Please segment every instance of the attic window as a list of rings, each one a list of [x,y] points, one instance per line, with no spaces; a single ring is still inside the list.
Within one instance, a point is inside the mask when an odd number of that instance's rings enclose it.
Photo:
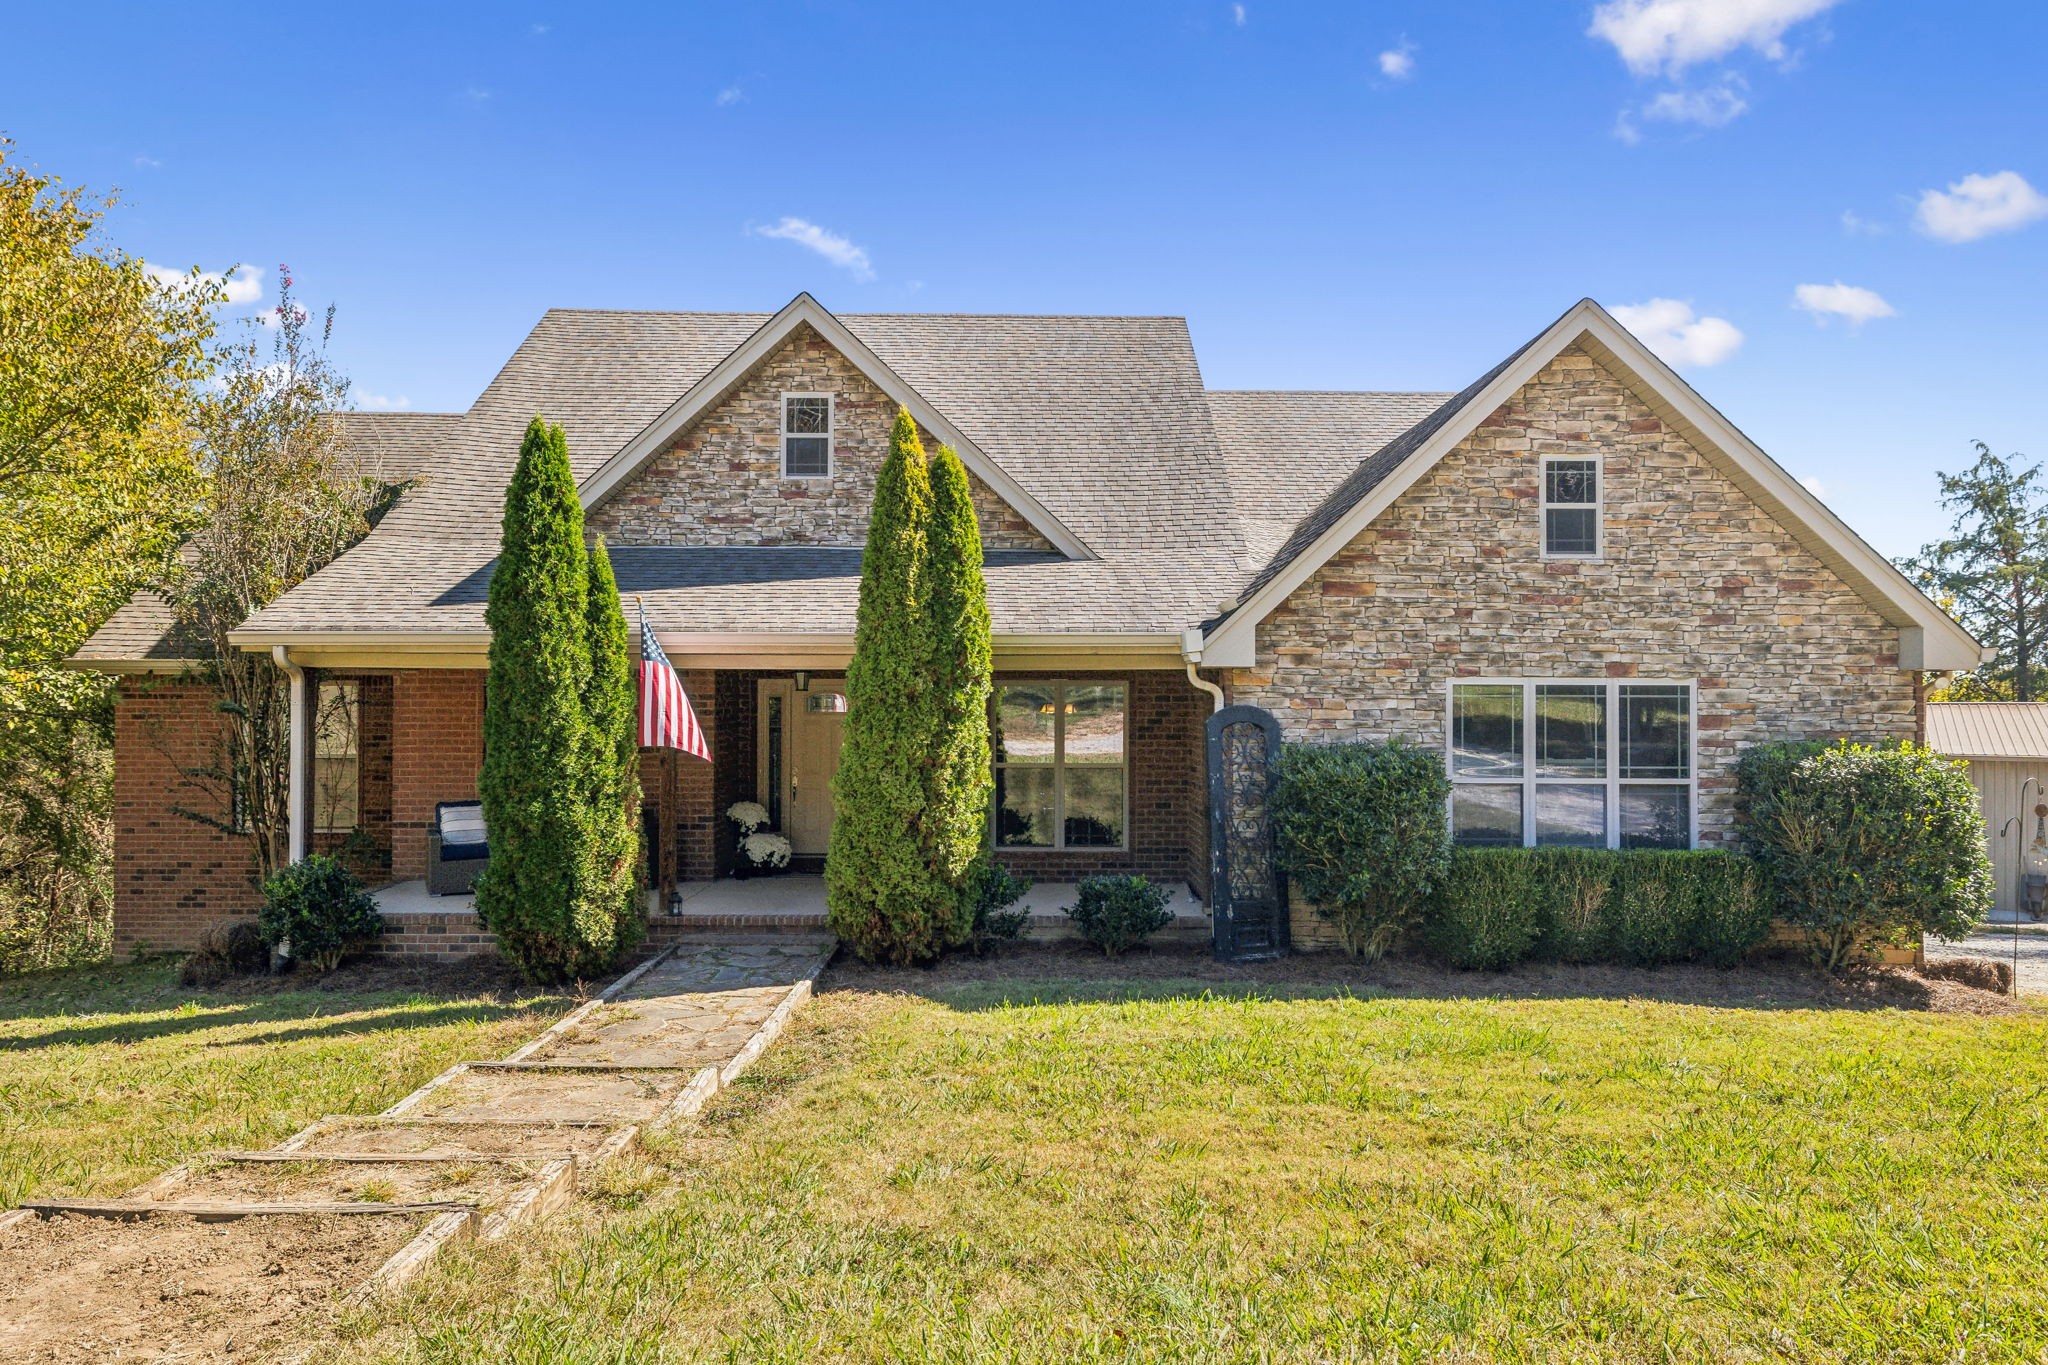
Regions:
[[[786,478],[828,478],[831,473],[832,400],[828,394],[783,394],[782,399],[782,475]]]
[[[1600,463],[1596,458],[1545,458],[1542,469],[1543,554],[1547,557],[1597,557],[1601,554]]]

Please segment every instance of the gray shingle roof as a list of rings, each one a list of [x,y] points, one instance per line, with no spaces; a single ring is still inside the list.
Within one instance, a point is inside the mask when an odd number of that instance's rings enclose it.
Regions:
[[[839,320],[1100,557],[1093,561],[992,562],[991,611],[1000,633],[1178,632],[1228,598],[1244,571],[1243,542],[1185,321],[1172,318],[851,314]],[[547,314],[468,413],[441,439],[430,471],[362,544],[249,620],[251,631],[482,631],[481,576],[496,551],[502,499],[524,427],[535,411],[564,426],[578,480],[586,478],[767,321],[767,315],[556,311]],[[811,596],[828,591],[822,580],[805,589],[764,585],[729,604],[707,589],[680,586],[647,593],[649,609],[672,630],[811,631],[832,612]],[[730,555],[702,555],[707,575],[730,572]]]
[[[370,475],[394,484],[418,478],[431,468],[443,441],[460,426],[461,414],[402,412],[350,412],[337,415],[353,457],[361,460]],[[205,654],[205,643],[181,635],[170,604],[153,590],[142,589],[112,615],[73,654],[70,661],[83,665],[119,663],[167,666],[200,658]]]
[[[1180,318],[852,314],[837,319],[1099,557],[993,554],[987,564],[992,621],[999,634],[1179,633],[1280,570],[1492,376],[1460,394],[1205,391],[1185,323]],[[549,311],[466,414],[350,414],[355,439],[413,486],[363,543],[252,617],[245,629],[276,633],[481,633],[488,576],[496,553],[503,494],[526,423],[538,411],[567,431],[576,477],[587,478],[768,321],[770,314]],[[642,597],[663,632],[851,632],[859,552],[818,548],[613,548],[622,590]],[[151,618],[138,598],[87,646],[93,657],[144,644]]]

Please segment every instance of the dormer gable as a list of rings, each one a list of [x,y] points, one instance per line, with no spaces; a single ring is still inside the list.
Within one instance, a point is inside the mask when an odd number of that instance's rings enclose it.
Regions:
[[[876,475],[885,456],[898,404],[812,325],[800,323],[734,386],[698,414],[632,474],[614,486],[587,515],[587,524],[616,545],[863,545]],[[986,549],[1055,552],[1056,548],[1028,519],[972,471],[968,478]],[[926,450],[935,452],[943,438],[921,426]]]

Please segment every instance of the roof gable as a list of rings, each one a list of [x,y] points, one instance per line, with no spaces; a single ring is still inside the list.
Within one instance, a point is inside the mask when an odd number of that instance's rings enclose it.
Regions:
[[[1368,459],[1305,517],[1272,560],[1255,575],[1233,609],[1205,624],[1201,658],[1210,666],[1249,667],[1256,662],[1256,626],[1291,594],[1558,354],[1576,343],[1610,371],[1858,593],[1880,616],[1900,630],[1900,666],[1909,669],[1960,670],[1976,667],[1982,652],[1974,639],[1594,301],[1584,298],[1549,327]]]
[[[579,493],[586,509],[601,505],[707,411],[729,394],[805,325],[810,327],[867,379],[957,453],[971,475],[989,488],[1060,552],[1073,559],[1094,559],[1094,552],[873,351],[807,293],[802,293],[754,332],[614,454],[581,482]]]

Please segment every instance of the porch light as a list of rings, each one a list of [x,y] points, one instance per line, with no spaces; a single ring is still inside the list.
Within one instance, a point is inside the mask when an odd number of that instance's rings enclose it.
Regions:
[[[794,690],[800,693],[809,692],[810,672],[803,670],[796,670],[794,674]]]

